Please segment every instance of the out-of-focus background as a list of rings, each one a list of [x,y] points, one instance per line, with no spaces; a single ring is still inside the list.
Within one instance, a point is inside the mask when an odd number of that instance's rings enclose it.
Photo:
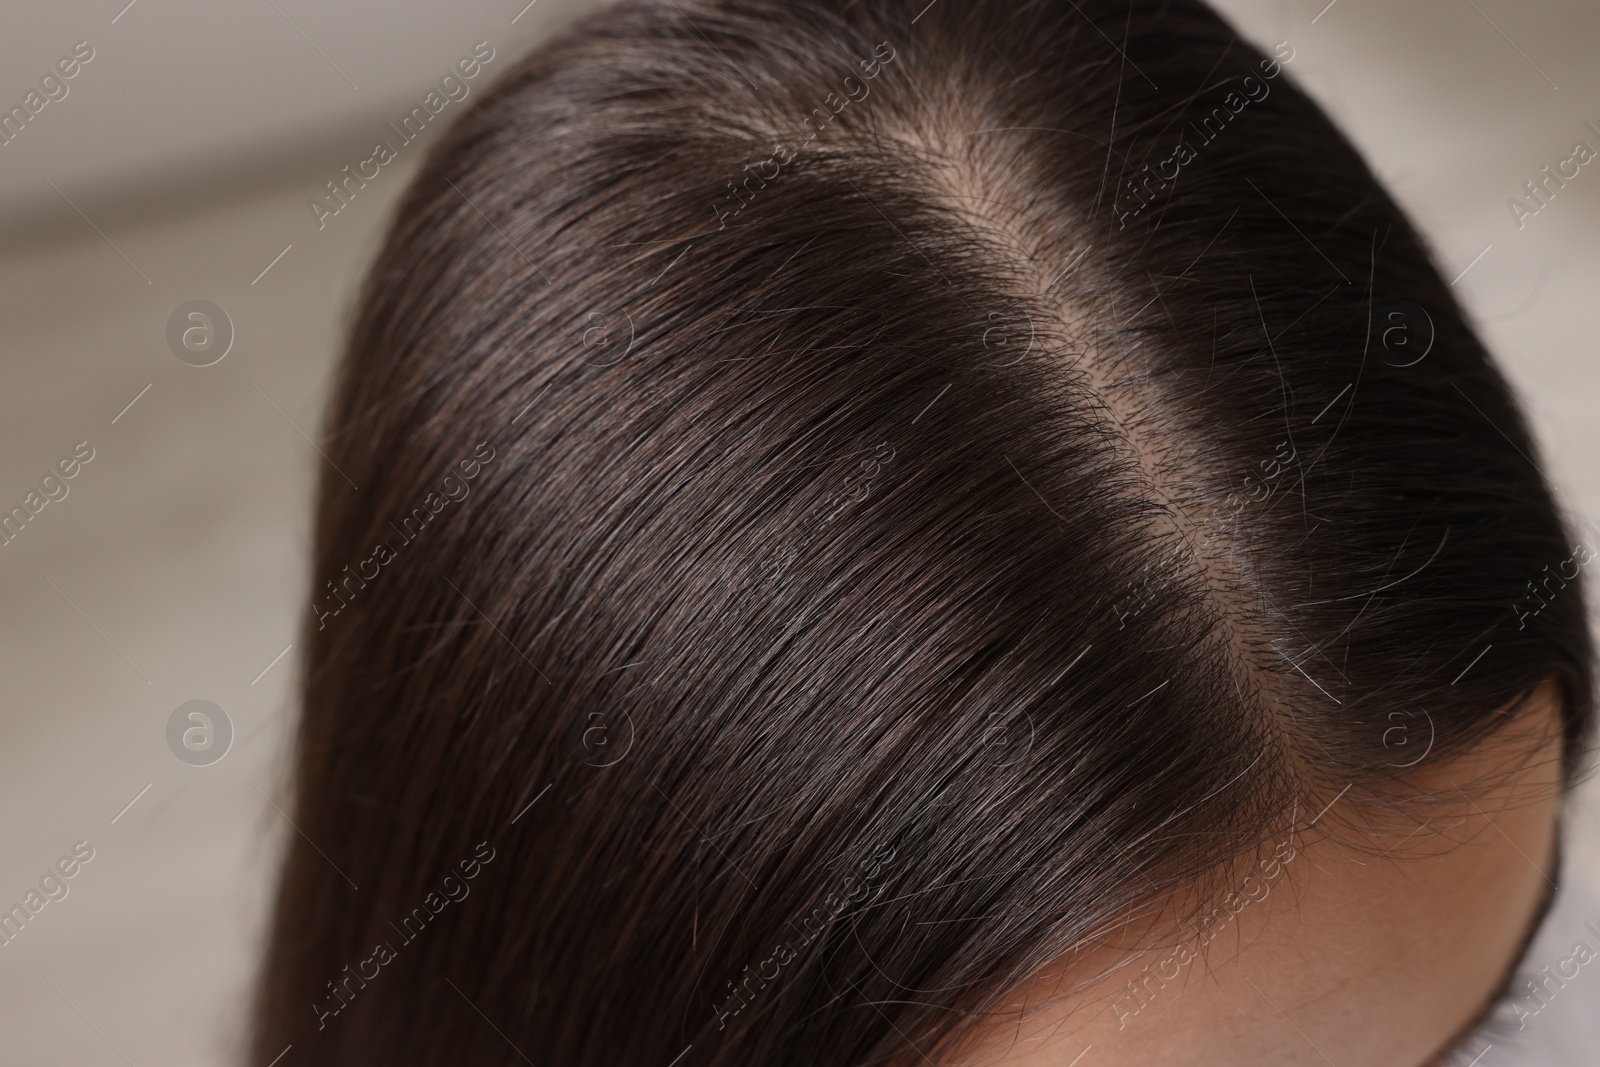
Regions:
[[[346,313],[391,209],[427,145],[463,105],[454,102],[321,225],[307,202],[364,159],[464,56],[494,54],[468,86],[476,93],[525,50],[595,0],[365,0],[333,6],[320,0],[66,0],[0,9],[0,112],[21,108],[0,149],[0,514],[24,506],[30,518],[1,552],[0,910],[19,903],[78,841],[94,854],[0,952],[0,1063],[187,1067],[236,1061],[277,853],[293,830],[279,809],[301,622],[306,614],[310,487],[324,461],[313,444]],[[1600,150],[1600,5],[1584,0],[1227,0],[1220,5],[1257,44],[1292,43],[1290,73],[1332,112],[1416,219],[1522,395],[1581,539],[1600,546],[1600,362],[1596,361],[1600,164],[1585,167],[1519,227],[1506,201],[1581,140]],[[1569,828],[1573,861],[1600,884],[1600,789],[1582,791]],[[68,480],[41,482],[74,448],[91,457]],[[214,704],[204,721],[173,713],[193,699]],[[178,758],[188,728],[195,764]]]

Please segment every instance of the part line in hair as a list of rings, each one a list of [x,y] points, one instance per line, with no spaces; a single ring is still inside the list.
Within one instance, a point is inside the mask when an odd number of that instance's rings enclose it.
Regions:
[[[1066,265],[1043,291],[1047,293],[1070,271],[1080,264],[1088,254],[1095,247],[1092,242],[1070,260]]]

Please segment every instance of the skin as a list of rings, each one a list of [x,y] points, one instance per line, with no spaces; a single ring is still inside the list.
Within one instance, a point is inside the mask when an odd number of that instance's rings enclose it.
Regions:
[[[1375,815],[1350,805],[1307,826],[1332,795],[1301,807],[1289,862],[1256,869],[1245,893],[1256,899],[1225,920],[1199,955],[1174,954],[1181,940],[1171,935],[1110,978],[1100,977],[1129,957],[1128,945],[1104,945],[1055,964],[1018,990],[1003,1011],[987,1019],[951,1062],[963,1067],[1218,1067],[1434,1067],[1475,1022],[1517,961],[1553,889],[1561,792],[1560,692],[1548,679],[1512,721],[1480,747],[1447,763],[1419,763],[1408,782],[1440,794],[1425,808]],[[1168,907],[1148,919],[1141,945],[1157,943],[1175,914]],[[1146,978],[1143,1003],[1126,985],[1159,971],[1172,979]],[[1035,1010],[1017,1021],[1025,1003]]]

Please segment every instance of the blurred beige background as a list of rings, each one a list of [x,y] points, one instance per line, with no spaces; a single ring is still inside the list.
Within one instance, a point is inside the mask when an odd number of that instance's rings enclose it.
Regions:
[[[365,263],[426,142],[409,146],[320,231],[305,203],[342,167],[365,158],[387,122],[406,112],[479,40],[496,50],[474,90],[591,0],[320,3],[316,0],[257,0],[225,6],[182,0],[75,0],[7,9],[0,39],[0,104],[10,108],[80,39],[95,55],[0,155],[0,506],[17,505],[56,461],[87,440],[95,456],[0,554],[4,741],[0,765],[0,908],[16,903],[75,842],[87,840],[95,855],[0,955],[0,1063],[192,1065],[234,1062],[277,849],[292,831],[267,798],[278,799],[305,589],[310,485],[322,460],[312,445],[339,336]],[[1595,361],[1595,294],[1600,291],[1600,169],[1587,167],[1519,231],[1506,199],[1600,125],[1600,6],[1585,0],[1233,0],[1221,5],[1258,44],[1289,40],[1297,52],[1288,70],[1332,111],[1418,221],[1523,396],[1545,450],[1546,466],[1589,544],[1599,535],[1600,364]],[[220,304],[236,333],[228,356],[209,368],[181,363],[165,341],[168,315],[192,298]],[[233,722],[232,750],[210,767],[187,766],[169,751],[165,730],[172,711],[193,698],[215,701]],[[1600,791],[1587,788],[1575,810],[1570,848],[1600,882]]]

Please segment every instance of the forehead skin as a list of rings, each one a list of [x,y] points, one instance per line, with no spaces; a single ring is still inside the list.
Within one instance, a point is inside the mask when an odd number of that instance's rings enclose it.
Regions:
[[[1237,912],[1222,911],[1201,954],[1190,955],[1171,937],[1114,976],[1060,996],[1064,978],[1080,985],[1128,956],[1111,945],[1060,964],[1015,992],[1005,1011],[985,1020],[964,1052],[949,1061],[961,1067],[1219,1067],[1328,1067],[1425,1067],[1496,991],[1553,879],[1561,773],[1559,688],[1547,680],[1517,718],[1479,748],[1446,764],[1417,766],[1412,782],[1451,797],[1414,815],[1364,816],[1350,811],[1335,833],[1333,812],[1309,834],[1305,828],[1328,797],[1300,815],[1292,859],[1280,866],[1268,859],[1234,902]],[[1046,1001],[1061,997],[1018,1022],[1017,1008]]]

